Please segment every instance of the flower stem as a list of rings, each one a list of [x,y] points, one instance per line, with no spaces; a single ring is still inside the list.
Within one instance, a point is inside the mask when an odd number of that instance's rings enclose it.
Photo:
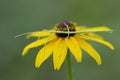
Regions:
[[[70,55],[69,50],[67,56],[68,69],[68,74],[69,80],[72,80],[72,75],[71,64]]]

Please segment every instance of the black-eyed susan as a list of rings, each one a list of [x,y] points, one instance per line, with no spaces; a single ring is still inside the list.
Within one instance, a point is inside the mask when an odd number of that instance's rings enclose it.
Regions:
[[[35,67],[39,68],[44,61],[49,57],[52,55],[53,55],[53,60],[54,68],[55,70],[59,70],[67,55],[69,49],[75,58],[77,62],[81,62],[82,60],[82,49],[86,51],[97,63],[99,66],[102,62],[101,63],[101,58],[99,54],[87,41],[88,40],[96,41],[97,42],[101,43],[105,45],[111,49],[114,50],[114,48],[111,43],[110,43],[106,41],[100,36],[94,33],[95,32],[108,31],[112,31],[111,29],[105,26],[96,27],[90,28],[88,28],[84,26],[80,26],[76,25],[76,23],[69,21],[63,21],[63,22],[56,24],[52,30],[47,30],[32,32],[26,36],[29,38],[31,37],[35,37],[39,38],[35,41],[27,45],[24,49],[22,53],[23,56],[32,48],[38,47],[42,45],[44,45],[44,46],[38,53],[36,57],[35,63]]]

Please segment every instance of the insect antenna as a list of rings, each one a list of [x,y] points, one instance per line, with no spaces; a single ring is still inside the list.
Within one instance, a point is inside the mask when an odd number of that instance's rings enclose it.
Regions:
[[[36,32],[37,32],[39,31],[35,31],[33,32],[28,32],[16,35],[15,38],[23,36],[29,34]]]

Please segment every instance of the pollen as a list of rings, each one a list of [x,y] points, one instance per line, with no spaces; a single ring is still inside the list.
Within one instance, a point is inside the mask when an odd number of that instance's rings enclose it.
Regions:
[[[67,31],[65,32],[71,31],[75,31],[75,25],[76,27],[75,23],[68,21],[64,21],[62,22],[61,22],[55,25],[54,30],[59,31]],[[56,33],[57,36],[60,37],[64,38],[68,36],[68,33]],[[69,34],[69,36],[74,36],[76,34]]]

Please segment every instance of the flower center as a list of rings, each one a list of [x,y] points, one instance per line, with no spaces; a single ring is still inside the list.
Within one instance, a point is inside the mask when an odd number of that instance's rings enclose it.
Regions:
[[[64,21],[60,23],[59,22],[56,26],[55,24],[55,30],[58,31],[63,31],[68,32],[68,33],[57,33],[55,34],[59,37],[63,37],[64,38],[69,36],[68,35],[70,36],[68,37],[72,36],[74,36],[74,34],[68,34],[70,32],[67,31],[75,31],[75,24],[69,21]]]

